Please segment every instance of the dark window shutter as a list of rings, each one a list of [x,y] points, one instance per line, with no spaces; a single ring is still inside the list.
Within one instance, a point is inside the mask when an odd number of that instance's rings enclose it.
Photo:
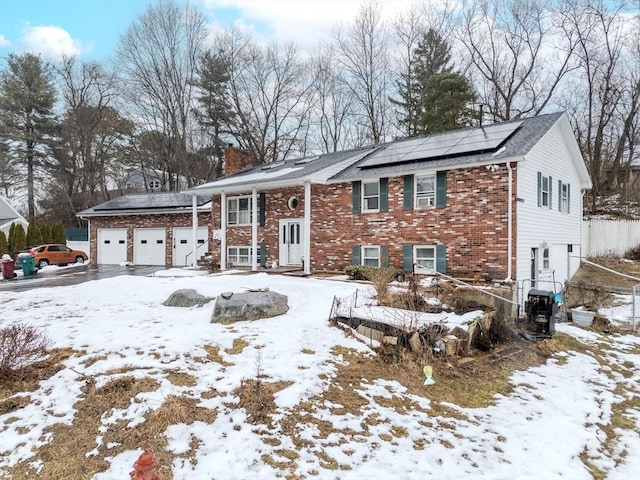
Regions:
[[[389,266],[389,249],[388,245],[381,245],[380,248],[380,266],[384,268],[390,267]]]
[[[404,210],[413,210],[414,193],[413,195],[414,179],[414,175],[405,175],[404,178],[403,201],[403,206]]]
[[[558,180],[558,211],[562,211],[562,181],[560,180]]]
[[[552,178],[553,177],[549,176],[549,180],[548,185],[549,183],[549,189],[548,196],[549,200],[548,205],[549,209],[552,209],[552,203],[553,205],[552,196]]]
[[[259,194],[259,226],[264,227],[265,225],[265,220],[266,200],[266,196],[264,192],[263,192]]]
[[[356,214],[361,212],[361,181],[353,181],[352,184],[352,213],[356,213]]]
[[[436,244],[436,271],[440,273],[446,273],[446,245],[442,244]]]
[[[541,172],[537,172],[537,182],[538,202],[538,207],[542,206],[542,176]]]
[[[413,272],[413,245],[405,244],[403,247],[403,272]]]
[[[361,249],[360,245],[354,245],[352,248],[352,264],[355,265],[360,265],[361,263]]]
[[[567,213],[570,213],[570,184],[567,184]]]
[[[446,205],[446,187],[447,171],[438,171],[436,174],[436,208],[444,208]]]
[[[379,182],[380,192],[380,196],[379,211],[384,212],[388,212],[388,178],[381,178]]]
[[[266,268],[266,245],[264,242],[260,244],[259,251],[259,263],[261,267]]]

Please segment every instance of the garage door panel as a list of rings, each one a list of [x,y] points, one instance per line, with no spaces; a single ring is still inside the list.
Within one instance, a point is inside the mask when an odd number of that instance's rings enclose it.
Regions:
[[[98,229],[97,244],[97,263],[105,265],[124,263],[127,259],[127,229],[107,228],[103,229]]]
[[[140,265],[155,265],[162,266],[166,265],[166,229],[162,228],[139,228],[134,230],[134,263]]]
[[[174,227],[173,244],[173,266],[188,266],[192,264],[193,251],[192,242],[193,233],[191,227]],[[197,259],[206,253],[208,247],[207,243],[208,229],[205,225],[204,227],[198,227],[197,234],[197,241],[198,245],[197,252]]]

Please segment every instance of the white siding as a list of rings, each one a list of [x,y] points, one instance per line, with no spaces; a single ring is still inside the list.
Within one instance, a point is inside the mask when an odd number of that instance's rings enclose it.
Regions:
[[[516,278],[520,282],[531,278],[531,250],[538,247],[540,263],[542,259],[542,250],[546,245],[550,250],[550,269],[538,273],[540,282],[537,288],[552,289],[552,281],[563,282],[574,274],[579,265],[579,261],[576,257],[580,257],[582,217],[582,194],[578,172],[572,160],[567,143],[576,141],[572,138],[564,138],[567,129],[561,128],[561,118],[517,165],[517,186],[515,195],[520,200],[516,202],[517,218],[517,255]],[[544,206],[538,206],[538,172],[552,177],[551,208]],[[560,212],[558,206],[558,180],[570,185],[570,213]],[[573,252],[568,254],[568,245],[572,246]]]

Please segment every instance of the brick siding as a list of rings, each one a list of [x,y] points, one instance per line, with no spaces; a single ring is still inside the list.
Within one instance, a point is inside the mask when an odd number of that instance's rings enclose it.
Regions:
[[[139,215],[104,217],[95,217],[91,218],[89,235],[90,241],[90,260],[93,264],[97,263],[97,249],[98,229],[105,228],[127,228],[127,261],[133,262],[134,229],[139,228],[166,228],[166,234],[165,248],[166,252],[166,265],[169,266],[173,264],[173,227],[192,227],[192,213],[184,213],[149,215]],[[198,213],[198,224],[201,226],[207,226],[209,222],[210,216],[208,212],[204,213]],[[209,250],[211,246],[211,241],[209,237]]]
[[[312,185],[311,232],[311,266],[313,270],[341,271],[352,262],[352,246],[357,245],[388,245],[389,265],[402,268],[403,244],[424,245],[446,244],[447,250],[447,273],[456,277],[505,279],[507,272],[507,207],[508,180],[506,168],[502,165],[498,172],[492,172],[483,167],[447,171],[447,207],[421,210],[403,210],[403,177],[388,178],[388,212],[352,213],[352,183],[329,185]],[[287,218],[304,218],[304,190],[302,186],[274,191],[266,191],[265,226],[258,228],[258,244],[266,243],[266,261],[278,261],[279,220]],[[228,226],[227,231],[227,246],[251,245],[251,226]],[[213,198],[211,225],[212,230],[220,230],[220,196]],[[216,258],[220,258],[220,242],[212,242],[211,253]],[[289,209],[288,201],[291,196],[298,197],[298,206],[293,210]],[[516,250],[515,240],[516,224],[514,204],[513,213],[513,257]],[[513,181],[516,185],[516,172],[514,168]],[[512,257],[512,268],[516,267]],[[513,198],[517,195],[514,187]]]

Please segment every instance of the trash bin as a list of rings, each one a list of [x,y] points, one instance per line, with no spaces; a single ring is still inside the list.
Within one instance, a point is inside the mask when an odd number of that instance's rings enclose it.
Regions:
[[[35,260],[33,256],[27,253],[19,253],[19,261],[22,268],[24,278],[25,277],[29,277],[36,274],[37,270],[35,266]]]
[[[2,256],[1,264],[1,268],[2,274],[3,279],[13,279],[18,275],[14,271],[15,264],[13,259],[8,255],[6,254]]]

